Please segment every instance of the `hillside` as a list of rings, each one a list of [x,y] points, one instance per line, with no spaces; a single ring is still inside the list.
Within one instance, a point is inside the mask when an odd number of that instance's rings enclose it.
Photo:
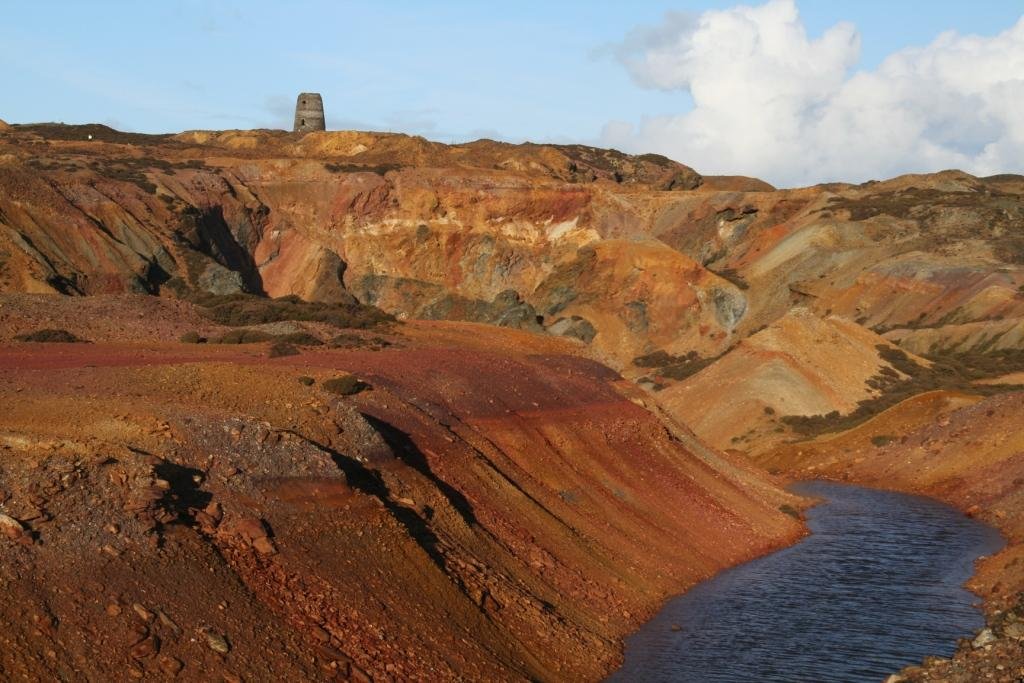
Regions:
[[[678,415],[709,443],[721,448],[762,449],[790,435],[781,420],[781,416],[809,416],[852,413],[861,401],[879,395],[881,389],[870,386],[890,378],[897,381],[903,376],[879,351],[891,346],[874,333],[852,322],[835,317],[819,318],[806,309],[796,307],[787,315],[749,337],[704,370],[662,391],[658,397],[672,414]]]
[[[10,596],[0,671],[9,677],[86,671],[95,678],[211,670],[245,678],[376,678],[595,680],[616,666],[623,637],[668,597],[717,571],[792,541],[803,531],[790,512],[804,504],[779,488],[790,477],[821,475],[929,493],[983,512],[1011,535],[1010,557],[1019,552],[1020,491],[1013,427],[1022,420],[1019,384],[1024,361],[1024,176],[978,178],[955,170],[867,183],[778,189],[751,177],[706,175],[667,158],[573,145],[443,144],[404,135],[365,132],[195,131],[164,135],[127,134],[99,125],[0,125],[0,396],[0,520],[13,558],[0,577]],[[1020,591],[1016,570],[1002,566],[982,580],[1007,585],[1006,604]],[[194,598],[180,599],[180,582],[198,587]],[[112,657],[89,660],[93,642]]]

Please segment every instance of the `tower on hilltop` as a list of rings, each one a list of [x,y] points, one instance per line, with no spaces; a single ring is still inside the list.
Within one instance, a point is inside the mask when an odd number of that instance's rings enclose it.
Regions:
[[[325,130],[325,118],[322,98],[319,93],[300,93],[297,99],[294,122],[294,132],[300,132],[321,131]]]

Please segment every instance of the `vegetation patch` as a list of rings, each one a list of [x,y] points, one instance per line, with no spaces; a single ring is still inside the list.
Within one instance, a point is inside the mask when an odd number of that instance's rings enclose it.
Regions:
[[[829,201],[828,210],[832,212],[846,211],[852,221],[864,221],[880,216],[887,216],[915,223],[925,236],[930,249],[968,240],[983,240],[990,244],[996,257],[1007,263],[1024,264],[1024,235],[1020,234],[1019,226],[1024,218],[1024,200],[1020,195],[999,189],[997,185],[988,184],[984,191],[949,191],[912,187],[895,191],[856,197],[832,197]],[[947,219],[949,213],[956,211],[959,218],[952,226]],[[893,236],[892,230],[878,235]]]
[[[994,385],[976,384],[978,380],[1024,370],[1024,349],[1002,349],[984,353],[948,353],[925,356],[933,364],[926,368],[914,361],[902,350],[881,344],[876,347],[882,358],[893,367],[883,367],[879,374],[867,380],[867,386],[877,391],[877,395],[859,402],[857,408],[846,416],[834,411],[824,415],[800,416],[793,415],[781,417],[782,421],[799,434],[810,437],[825,433],[845,431],[859,425],[881,412],[911,397],[928,391],[941,390],[958,391],[984,396],[1024,389],[1021,385]]]
[[[239,344],[251,344],[269,342],[279,345],[285,345],[293,347],[323,345],[322,340],[307,332],[297,332],[285,334],[273,334],[257,329],[242,328],[228,331],[218,336],[209,339],[194,331],[187,332],[179,338],[180,343],[196,344],[205,343],[234,345]]]
[[[308,332],[295,332],[282,335],[277,335],[276,338],[278,342],[286,343],[301,346],[318,346],[323,345],[323,341]]]
[[[305,376],[301,376],[296,379],[299,383],[305,386],[311,386],[315,383],[315,379],[313,377]]]
[[[338,174],[345,173],[374,173],[382,176],[389,172],[401,170],[401,166],[397,164],[362,165],[339,163],[325,163],[324,166],[329,172]]]
[[[683,380],[695,374],[711,364],[721,356],[710,357],[706,358],[700,356],[694,350],[682,355],[673,355],[661,350],[655,352],[638,357],[633,360],[633,364],[638,367],[657,369],[654,374],[661,378],[676,380]]]
[[[146,134],[122,132],[101,124],[75,124],[39,123],[37,124],[14,124],[12,127],[19,132],[29,132],[49,140],[87,141],[90,135],[96,141],[136,145],[159,144],[163,145],[176,144],[171,138],[171,134]]]
[[[211,343],[222,344],[246,344],[261,343],[277,339],[274,335],[259,330],[243,329],[230,331],[213,339]]]
[[[88,340],[80,338],[68,331],[60,329],[51,329],[47,328],[36,331],[15,336],[14,340],[24,342],[43,342],[66,343],[89,343]]]
[[[378,351],[393,345],[391,341],[379,336],[363,336],[356,334],[345,333],[334,336],[328,343],[330,348],[353,348],[366,349],[374,351]]]
[[[294,295],[273,299],[242,293],[226,295],[218,295],[192,292],[187,298],[200,307],[204,316],[220,324],[233,327],[239,327],[286,321],[317,322],[329,324],[340,328],[367,329],[394,322],[394,317],[374,307],[356,303],[339,303],[307,302]]]

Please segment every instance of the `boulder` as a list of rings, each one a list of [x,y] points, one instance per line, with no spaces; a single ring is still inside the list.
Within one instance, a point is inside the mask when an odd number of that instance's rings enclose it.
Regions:
[[[21,523],[17,520],[5,514],[0,513],[0,534],[1,534],[12,540],[19,540],[24,536],[25,532]]]
[[[996,636],[990,628],[986,628],[979,632],[972,642],[972,647],[975,649],[979,649],[991,644],[997,640]]]
[[[218,529],[218,533],[222,536],[240,541],[244,544],[249,545],[262,555],[271,555],[276,553],[276,548],[269,536],[267,526],[262,519],[254,517],[237,517],[227,521]]]
[[[588,344],[593,340],[597,333],[596,329],[589,321],[582,317],[578,316],[572,316],[567,318],[560,318],[547,328],[548,332],[553,335],[574,337]]]

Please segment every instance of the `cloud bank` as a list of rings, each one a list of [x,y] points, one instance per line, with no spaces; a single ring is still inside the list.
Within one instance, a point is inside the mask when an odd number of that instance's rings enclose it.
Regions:
[[[698,16],[669,14],[660,26],[633,31],[615,52],[640,87],[690,93],[694,107],[686,113],[649,118],[636,125],[619,121],[608,123],[602,134],[603,144],[634,152],[660,152],[707,173],[755,175],[784,187],[834,180],[860,181],[956,167],[981,176],[1024,169],[1024,17],[1008,30],[990,37],[945,32],[924,48],[907,48],[891,54],[873,71],[853,71],[860,57],[860,37],[854,25],[840,22],[815,39],[809,38],[794,0],[770,0],[767,4],[708,11]]]

